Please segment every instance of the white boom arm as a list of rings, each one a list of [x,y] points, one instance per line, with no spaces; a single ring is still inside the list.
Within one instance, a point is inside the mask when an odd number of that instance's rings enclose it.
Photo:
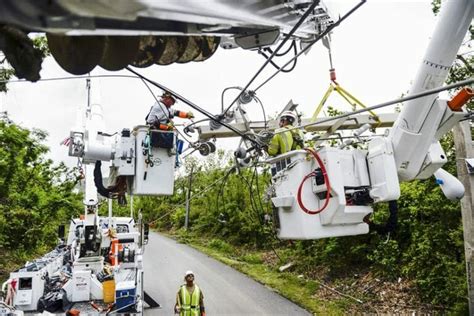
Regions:
[[[438,95],[434,94],[424,97],[408,101],[404,106],[400,115],[391,131],[390,138],[393,144],[393,150],[400,180],[411,180],[415,178],[426,178],[430,176],[446,162],[445,154],[437,141],[442,135],[440,128],[445,132],[449,131],[458,120],[454,119],[448,122],[451,116],[456,115],[447,106],[445,101],[438,101]],[[470,24],[473,20],[474,8],[474,0],[448,0],[442,7],[440,16],[432,38],[417,74],[410,92],[412,94],[441,86],[445,81]]]

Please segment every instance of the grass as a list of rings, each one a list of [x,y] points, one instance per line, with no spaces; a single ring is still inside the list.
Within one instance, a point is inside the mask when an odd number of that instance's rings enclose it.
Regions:
[[[345,299],[335,300],[330,302],[318,299],[315,294],[320,285],[316,282],[311,280],[306,280],[291,272],[280,272],[275,268],[265,264],[261,253],[254,251],[249,251],[235,247],[219,239],[214,239],[208,240],[200,238],[194,238],[189,235],[170,236],[178,239],[180,242],[185,243],[235,269],[245,274],[295,303],[300,306],[317,315],[344,315],[347,304],[351,304]]]

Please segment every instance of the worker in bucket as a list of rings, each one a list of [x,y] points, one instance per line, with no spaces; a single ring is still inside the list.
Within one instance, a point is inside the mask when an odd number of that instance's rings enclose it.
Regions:
[[[269,143],[267,151],[270,156],[276,156],[290,151],[304,148],[304,137],[303,133],[300,129],[296,129],[288,130],[294,127],[295,122],[297,121],[297,117],[295,113],[291,111],[284,111],[280,116],[279,126],[280,128],[275,131],[275,134]]]
[[[174,308],[175,314],[179,314],[181,316],[205,316],[205,309],[203,301],[203,295],[201,290],[198,285],[194,283],[194,273],[191,271],[187,271],[184,276],[185,284],[181,285],[177,293],[176,298],[176,303]]]
[[[172,107],[176,102],[176,100],[170,92],[164,92],[161,97],[151,108],[148,114],[145,119],[147,124],[157,129],[166,130],[173,130],[173,125],[171,120],[176,116],[182,118],[186,118],[190,119],[194,118],[193,112],[185,112],[173,109]]]

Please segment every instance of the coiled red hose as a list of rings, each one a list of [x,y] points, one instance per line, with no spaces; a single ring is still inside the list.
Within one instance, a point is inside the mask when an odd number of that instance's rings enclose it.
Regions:
[[[301,196],[303,185],[307,179],[315,176],[316,174],[314,171],[305,176],[299,186],[297,194],[297,200],[298,204],[303,211],[309,215],[313,215],[321,213],[327,206],[329,202],[330,196],[330,191],[331,189],[329,179],[327,174],[326,169],[322,161],[317,152],[309,148],[303,148],[313,156],[318,163],[321,169],[326,185],[327,192],[326,190],[325,202],[324,205],[320,208],[316,210],[310,210],[306,208],[302,201],[302,196]]]

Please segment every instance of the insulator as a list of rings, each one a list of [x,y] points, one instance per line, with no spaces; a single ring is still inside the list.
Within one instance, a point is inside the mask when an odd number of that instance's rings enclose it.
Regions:
[[[222,127],[222,124],[219,123],[220,119],[220,117],[219,116],[215,116],[215,119],[217,120],[212,120],[212,118],[209,122],[209,125],[211,130],[216,130]]]
[[[215,143],[211,142],[207,142],[207,143],[210,148],[210,153],[214,153],[216,151],[216,147]]]
[[[103,55],[98,65],[107,70],[111,71],[115,71],[120,70],[124,68],[129,64],[133,63],[137,55],[139,54],[140,42],[141,37],[135,36],[105,36],[105,46]]]
[[[243,159],[247,156],[247,150],[241,147],[237,148],[234,152],[234,155],[236,158]]]
[[[240,94],[239,101],[242,104],[246,104],[250,103],[253,99],[252,94],[247,91],[245,91]]]
[[[57,34],[47,33],[46,35],[50,51],[56,61],[64,70],[75,75],[81,75],[86,74],[93,70],[98,64],[103,56],[105,45],[104,37],[98,36],[68,36]]]
[[[205,143],[200,144],[199,148],[198,149],[201,155],[205,156],[209,155],[209,154],[211,151],[211,149],[208,143],[207,142]]]

